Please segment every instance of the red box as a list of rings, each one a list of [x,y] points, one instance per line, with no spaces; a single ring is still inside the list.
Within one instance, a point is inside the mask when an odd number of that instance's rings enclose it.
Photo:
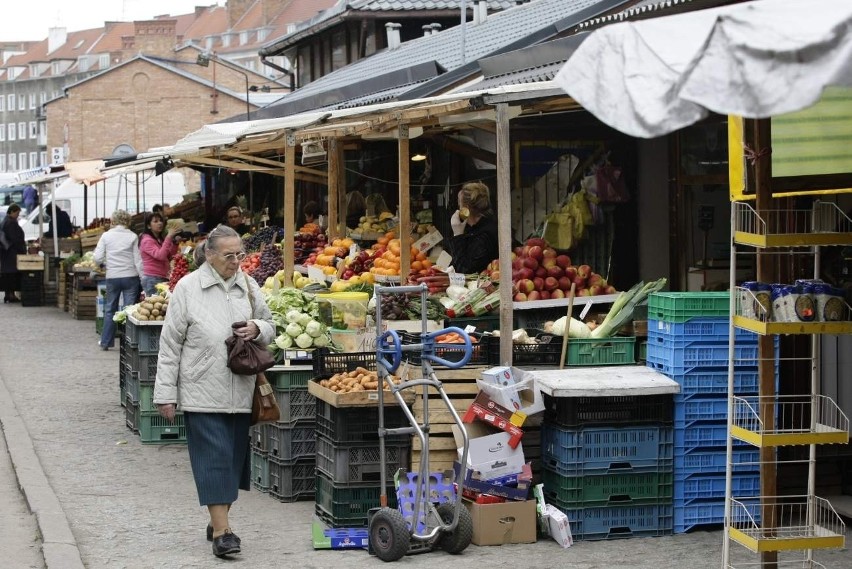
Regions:
[[[480,392],[465,414],[463,419],[464,423],[471,423],[477,418],[510,434],[510,438],[508,443],[511,448],[516,448],[523,436],[523,432],[519,427],[527,417],[522,413],[513,412],[496,403],[485,392]]]

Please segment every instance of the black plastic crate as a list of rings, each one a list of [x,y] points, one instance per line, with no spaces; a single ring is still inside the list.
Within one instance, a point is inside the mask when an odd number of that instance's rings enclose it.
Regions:
[[[314,457],[316,450],[315,436],[316,432],[314,423],[310,422],[288,424],[278,423],[271,423],[264,425],[265,442],[264,447],[268,451],[270,460],[289,461],[303,458]]]
[[[480,334],[472,334],[471,337],[477,339],[472,344],[472,356],[466,365],[472,366],[481,365],[488,365],[490,361],[490,348],[492,336]],[[449,362],[458,362],[463,358],[465,344],[435,344],[435,355]],[[399,332],[401,343],[409,345],[422,343],[420,333],[403,332]],[[403,351],[402,358],[417,366],[421,365],[421,352]],[[499,358],[499,340],[497,353]],[[436,364],[435,367],[443,367]]]
[[[348,443],[338,444],[322,436],[317,436],[316,443],[316,463],[317,469],[327,475],[335,484],[342,485],[362,484],[372,482],[376,483],[380,482],[382,457],[378,442],[362,443]],[[402,444],[385,444],[385,468],[386,480],[393,480],[396,471],[401,468],[408,470],[410,461],[411,449],[410,443]]]
[[[673,425],[673,397],[669,395],[586,397],[552,397],[545,394],[544,399],[545,408],[544,417],[546,423],[572,428],[594,425],[607,425],[611,426],[624,425],[632,426],[646,424]]]
[[[379,485],[373,483],[360,486],[341,486],[334,484],[332,480],[319,471],[316,476],[315,513],[324,523],[333,528],[346,527],[367,527],[369,509],[380,506],[380,490]],[[389,507],[397,508],[397,499],[395,490],[392,482],[386,489]]]
[[[316,398],[305,389],[295,388],[287,390],[275,388],[274,393],[280,409],[280,418],[278,422],[283,423],[290,423],[298,421],[314,421],[316,410]]]
[[[321,349],[315,351],[313,362],[313,366],[314,375],[326,377],[339,373],[344,373],[352,371],[359,367],[373,371],[377,371],[376,356],[376,352],[337,353],[331,352],[326,349]]]
[[[335,443],[364,442],[378,442],[378,409],[374,407],[363,407],[337,408],[320,399],[316,399],[316,431],[318,436],[322,436]],[[408,427],[410,424],[402,409],[396,406],[386,406],[384,410],[385,428]],[[384,438],[388,444],[406,444],[410,439],[410,435],[396,435]]]
[[[528,329],[528,334],[536,338],[537,344],[513,343],[512,350],[512,365],[534,365],[538,366],[547,365],[559,365],[562,351],[562,336],[557,336],[552,334],[538,333]],[[489,349],[488,364],[493,365],[502,365],[507,362],[500,362],[500,345],[499,338],[492,338],[487,343]]]
[[[313,499],[315,495],[316,466],[313,459],[309,458],[288,462],[283,462],[268,456],[269,480],[268,493],[282,502],[292,502],[305,499]]]

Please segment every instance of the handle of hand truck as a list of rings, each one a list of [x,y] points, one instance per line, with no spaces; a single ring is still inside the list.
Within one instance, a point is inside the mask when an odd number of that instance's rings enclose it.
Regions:
[[[436,338],[445,334],[452,333],[458,334],[464,341],[464,354],[461,360],[453,362],[445,360],[435,355],[432,350],[429,354],[425,349],[422,357],[429,360],[434,363],[453,369],[457,369],[465,366],[469,361],[473,353],[472,343],[469,334],[463,330],[457,327],[450,327],[445,329],[423,335],[423,342],[433,344]]]
[[[380,338],[377,347],[378,357],[377,355],[378,362],[390,373],[394,373],[401,364],[402,352],[401,342],[398,333],[394,330],[387,330]],[[390,356],[392,361],[390,361],[380,356]],[[390,345],[386,342],[390,338]]]

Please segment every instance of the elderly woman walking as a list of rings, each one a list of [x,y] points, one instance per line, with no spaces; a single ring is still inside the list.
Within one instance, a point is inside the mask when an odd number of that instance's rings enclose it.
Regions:
[[[207,507],[210,517],[207,533],[215,556],[220,557],[241,552],[241,543],[230,527],[229,512],[241,489],[250,490],[249,428],[255,377],[235,374],[227,366],[226,339],[234,333],[264,346],[273,341],[274,329],[271,313],[256,282],[240,270],[240,261],[245,257],[240,236],[231,228],[220,225],[211,232],[195,259],[203,263],[198,269],[180,280],[173,292],[161,334],[157,373],[153,399],[163,417],[173,422],[177,406],[183,411],[191,466],[200,504]],[[234,322],[243,324],[232,329]]]

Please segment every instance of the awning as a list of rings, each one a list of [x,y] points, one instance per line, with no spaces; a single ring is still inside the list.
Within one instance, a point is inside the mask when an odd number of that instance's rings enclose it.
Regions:
[[[89,185],[96,183],[105,179],[105,176],[100,172],[104,165],[104,160],[89,160],[87,161],[74,161],[65,163],[65,168],[70,178],[76,182],[80,182]]]
[[[663,135],[698,121],[712,112],[755,118],[763,118],[795,111],[814,105],[828,85],[852,85],[852,3],[848,0],[763,0],[635,22],[611,24],[593,32],[567,61],[554,80],[569,95],[603,122],[630,135],[649,138]]]

